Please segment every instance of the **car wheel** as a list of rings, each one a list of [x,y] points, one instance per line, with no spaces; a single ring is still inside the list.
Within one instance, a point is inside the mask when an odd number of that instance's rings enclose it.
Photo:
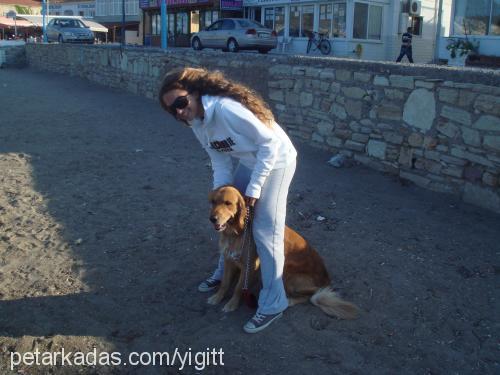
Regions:
[[[232,38],[228,40],[227,44],[227,48],[229,52],[238,52],[239,48],[237,41],[233,38]]]
[[[199,38],[195,37],[192,42],[192,47],[193,49],[198,51],[203,49],[201,42]]]
[[[59,35],[58,38],[58,42],[60,43],[64,43],[64,41],[62,35]]]
[[[266,54],[271,50],[267,49],[260,49],[257,51],[261,54]]]

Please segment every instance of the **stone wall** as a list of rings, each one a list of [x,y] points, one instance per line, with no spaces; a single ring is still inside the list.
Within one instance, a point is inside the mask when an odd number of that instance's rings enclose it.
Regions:
[[[459,195],[466,201],[500,213],[500,75],[498,71],[374,62],[354,60],[293,56],[246,54],[230,54],[219,52],[195,52],[188,50],[162,51],[158,50],[126,49],[93,46],[27,45],[27,60],[31,67],[82,77],[98,83],[155,98],[162,75],[174,66],[204,66],[210,69],[220,69],[232,78],[248,84],[262,94],[270,103],[278,119],[291,135],[318,147],[342,154],[372,168],[399,176],[427,189]]]
[[[14,45],[16,46],[8,45],[0,45],[0,67],[24,67],[26,64],[26,51],[24,45]]]

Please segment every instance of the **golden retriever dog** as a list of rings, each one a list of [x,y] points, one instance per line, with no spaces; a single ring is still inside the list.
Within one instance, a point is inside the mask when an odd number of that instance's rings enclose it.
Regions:
[[[243,197],[235,187],[229,186],[223,186],[211,192],[209,198],[211,204],[210,219],[216,231],[220,233],[219,246],[224,255],[224,269],[223,278],[217,292],[208,299],[209,304],[219,304],[232,289],[232,297],[223,308],[224,313],[233,311],[239,307],[246,276],[250,290],[258,290],[260,282],[260,264],[251,230],[245,231],[245,220],[247,209]],[[283,282],[290,306],[309,300],[328,315],[343,319],[353,319],[357,317],[358,309],[355,305],[340,298],[330,287],[331,280],[321,257],[308,243],[304,238],[287,226],[285,232],[285,259],[283,275]]]

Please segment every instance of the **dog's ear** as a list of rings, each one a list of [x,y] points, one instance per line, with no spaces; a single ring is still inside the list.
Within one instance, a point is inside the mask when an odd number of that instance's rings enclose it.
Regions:
[[[241,231],[242,230],[243,230],[245,225],[246,209],[246,205],[243,196],[240,194],[238,194],[238,208],[237,221]]]
[[[212,201],[213,201],[216,190],[213,190],[209,192],[208,197],[209,202],[212,203]]]

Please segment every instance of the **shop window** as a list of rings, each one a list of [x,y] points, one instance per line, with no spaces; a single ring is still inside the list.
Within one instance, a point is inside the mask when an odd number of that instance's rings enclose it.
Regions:
[[[346,2],[343,3],[336,3],[320,4],[319,13],[319,32],[328,34],[331,37],[346,37]]]
[[[381,39],[382,19],[382,13],[383,7],[376,5],[368,5],[370,4],[355,2],[354,13],[353,38],[358,39],[370,39],[379,40]]]
[[[290,9],[289,31],[289,35],[293,37],[298,37],[300,32],[300,7],[298,6],[291,6]]]
[[[188,34],[188,17],[187,13],[181,12],[176,14],[176,35],[179,34]]]
[[[160,35],[161,33],[161,18],[160,14],[152,14],[151,17],[151,34],[154,35]]]
[[[172,14],[168,14],[168,38],[172,38],[175,34],[175,13],[170,13]]]
[[[200,29],[204,29],[210,26],[210,25],[218,20],[218,12],[216,11],[205,11],[200,13]]]
[[[276,31],[278,35],[283,35],[284,31],[284,20],[285,18],[284,7],[277,7],[273,8],[265,8],[264,13],[264,26],[268,28]]]
[[[308,37],[312,34],[314,22],[314,6],[312,5],[304,5],[303,7],[302,5],[301,20],[301,34],[299,34],[303,37]]]
[[[290,6],[290,26],[289,35],[292,37],[309,37],[313,30],[314,18],[314,5],[305,5],[303,6]]]
[[[500,35],[500,0],[477,0],[473,1],[461,0],[455,0],[454,11],[453,33],[459,35]]]
[[[194,33],[199,31],[200,23],[199,11],[197,10],[191,12],[191,22],[190,29],[191,33]]]
[[[274,27],[274,8],[265,8],[264,11],[264,26],[270,29],[273,29]]]

